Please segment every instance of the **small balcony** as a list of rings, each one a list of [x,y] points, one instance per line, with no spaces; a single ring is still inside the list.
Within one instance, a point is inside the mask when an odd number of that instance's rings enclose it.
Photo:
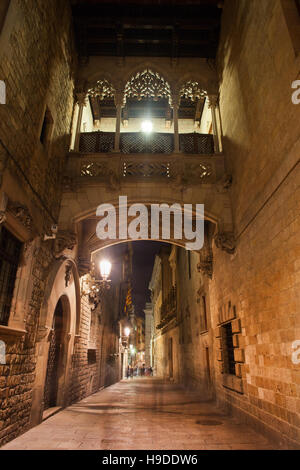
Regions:
[[[172,286],[168,293],[168,294],[162,304],[161,309],[161,320],[159,324],[157,325],[157,329],[161,329],[165,327],[171,320],[176,319],[177,313],[177,290],[176,286]]]

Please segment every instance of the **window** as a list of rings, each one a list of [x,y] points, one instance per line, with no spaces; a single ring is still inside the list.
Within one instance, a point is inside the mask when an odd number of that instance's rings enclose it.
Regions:
[[[0,228],[0,325],[7,325],[9,318],[12,299],[18,266],[22,247],[22,243],[16,238],[2,225]]]
[[[50,141],[52,136],[53,124],[53,119],[50,111],[47,107],[44,116],[43,122],[40,135],[40,141],[45,148],[46,149],[48,149]]]
[[[1,0],[0,5],[0,34],[2,30],[2,29],[4,25],[8,9],[10,2],[10,0]]]
[[[289,32],[292,43],[296,56],[300,53],[300,0],[281,0],[281,3],[285,19]]]
[[[88,365],[91,365],[96,363],[96,349],[88,349]]]
[[[224,356],[223,361],[224,359],[224,372],[227,374],[236,375],[235,369],[234,350],[233,341],[232,326],[231,322],[222,326],[222,347]]]

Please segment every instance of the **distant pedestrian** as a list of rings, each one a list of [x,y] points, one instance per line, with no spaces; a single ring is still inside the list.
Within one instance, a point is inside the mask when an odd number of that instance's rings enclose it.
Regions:
[[[141,376],[144,376],[145,374],[145,364],[143,364],[141,370]]]
[[[130,367],[130,377],[133,378],[133,376],[134,372],[133,367]]]
[[[126,374],[127,380],[130,376],[130,368],[129,364],[127,368]]]
[[[149,370],[149,375],[152,376],[153,376],[153,370],[151,366],[150,366],[148,370]]]

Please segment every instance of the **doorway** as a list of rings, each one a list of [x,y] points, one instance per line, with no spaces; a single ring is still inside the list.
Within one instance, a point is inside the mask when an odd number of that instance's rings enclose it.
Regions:
[[[63,325],[63,306],[60,298],[55,309],[53,320],[52,333],[49,348],[46,377],[44,392],[44,411],[57,406],[59,372],[62,360],[62,347]]]

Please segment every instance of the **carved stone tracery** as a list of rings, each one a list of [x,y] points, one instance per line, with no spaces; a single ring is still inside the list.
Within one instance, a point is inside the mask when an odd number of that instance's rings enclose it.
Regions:
[[[100,101],[106,98],[114,98],[115,94],[115,90],[111,83],[107,82],[109,81],[105,79],[101,80],[98,80],[96,85],[88,90],[88,95],[92,97],[99,97]]]
[[[188,81],[181,87],[180,92],[180,96],[182,97],[192,99],[190,100],[195,101],[199,99],[204,99],[207,95],[206,91],[202,89],[198,82],[196,81]]]
[[[170,86],[166,80],[157,73],[154,73],[151,69],[147,69],[142,72],[139,72],[127,82],[124,92],[124,101],[123,103],[125,106],[127,98],[135,98],[140,101],[141,99],[148,98],[153,98],[155,102],[160,98],[166,98],[171,105],[171,91]]]

